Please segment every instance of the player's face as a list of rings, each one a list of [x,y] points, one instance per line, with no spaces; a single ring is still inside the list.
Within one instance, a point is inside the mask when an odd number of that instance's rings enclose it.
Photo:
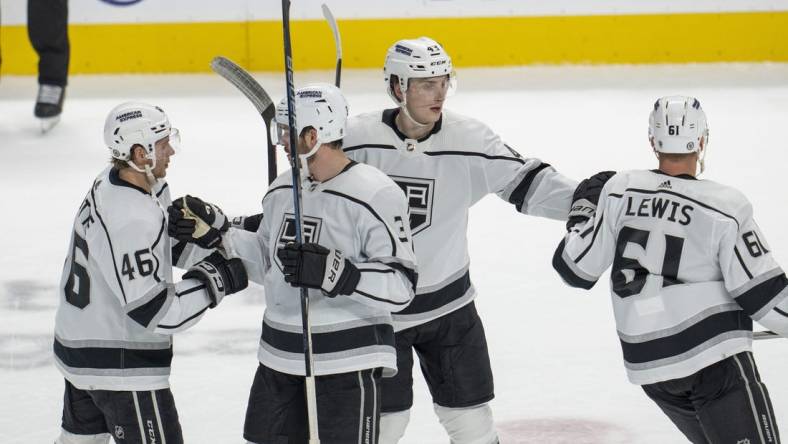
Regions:
[[[417,121],[424,124],[436,123],[440,119],[443,105],[448,93],[451,81],[449,75],[437,77],[410,79],[408,87],[406,91],[406,105],[411,116]]]
[[[179,138],[177,130],[173,128],[171,135],[160,140],[155,144],[154,149],[156,160],[156,165],[152,172],[155,178],[165,178],[170,159],[175,153],[175,150],[173,146]]]
[[[306,154],[311,150],[310,141],[313,148],[316,141],[314,139],[316,134],[314,130],[306,131],[306,137],[311,140],[307,140],[305,137],[299,136],[297,141],[299,154]],[[281,135],[279,139],[279,144],[281,144],[287,154],[289,160],[291,160],[290,139],[289,128],[285,125],[279,125],[279,130]]]

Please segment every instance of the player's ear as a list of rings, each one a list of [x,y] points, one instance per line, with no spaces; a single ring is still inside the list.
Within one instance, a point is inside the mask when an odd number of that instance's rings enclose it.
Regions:
[[[143,165],[146,161],[146,155],[145,151],[143,147],[139,145],[135,145],[131,147],[130,160],[138,165]]]
[[[401,102],[403,99],[403,93],[401,89],[399,80],[398,76],[394,75],[393,74],[390,78],[390,85],[391,91],[393,91],[396,98]]]

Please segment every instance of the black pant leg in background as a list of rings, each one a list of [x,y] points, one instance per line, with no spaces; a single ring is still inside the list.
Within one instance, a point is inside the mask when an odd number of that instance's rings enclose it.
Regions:
[[[28,35],[33,46],[39,56],[38,77],[39,84],[46,84],[63,86],[67,84],[70,50],[68,35],[68,0],[28,0]]]

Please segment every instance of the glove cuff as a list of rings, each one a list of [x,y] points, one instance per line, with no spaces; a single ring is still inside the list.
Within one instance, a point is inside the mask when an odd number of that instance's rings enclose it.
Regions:
[[[219,269],[210,262],[203,260],[194,265],[183,275],[183,279],[193,278],[199,280],[205,284],[208,295],[211,300],[210,308],[216,307],[226,295],[226,286],[222,275]]]
[[[360,279],[360,273],[356,267],[350,261],[346,259],[341,251],[334,249],[330,249],[326,257],[324,275],[321,288],[327,296],[334,297],[338,294],[348,295],[353,293]]]
[[[593,203],[587,199],[582,198],[573,202],[568,215],[568,218],[582,217],[587,219],[593,217],[596,211],[597,205]]]

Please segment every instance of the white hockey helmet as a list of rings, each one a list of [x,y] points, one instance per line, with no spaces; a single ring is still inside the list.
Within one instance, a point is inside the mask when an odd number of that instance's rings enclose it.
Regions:
[[[305,128],[312,127],[317,131],[317,141],[314,147],[308,152],[304,154],[299,154],[302,180],[309,176],[308,159],[316,153],[322,144],[338,141],[344,138],[349,111],[347,101],[338,87],[327,83],[316,83],[297,89],[295,93],[296,131],[298,136]],[[286,96],[277,105],[274,119],[270,126],[272,140],[277,144],[284,145],[284,136],[288,126],[289,115]]]
[[[129,161],[131,154],[131,148],[135,145],[140,145],[145,151],[148,158],[155,161],[154,148],[156,142],[173,134],[177,135],[177,129],[172,128],[167,116],[161,108],[138,102],[126,102],[112,109],[106,119],[104,129],[104,140],[113,158],[125,161]]]
[[[388,49],[384,66],[384,77],[389,95],[399,107],[405,104],[397,99],[391,86],[391,76],[395,75],[404,96],[411,78],[426,78],[449,75],[450,83],[448,94],[453,93],[456,88],[456,79],[451,58],[441,45],[433,39],[426,37],[421,37],[416,39],[407,39],[398,41]]]
[[[317,147],[322,144],[336,141],[344,138],[348,113],[348,104],[339,88],[331,84],[323,83],[316,83],[295,90],[296,131],[299,136],[305,127],[313,127],[317,132]],[[275,120],[270,126],[272,131],[272,138],[277,144],[282,144],[283,128],[288,126],[288,114],[287,99],[283,98],[276,107]]]
[[[660,153],[686,154],[701,151],[701,138],[705,148],[708,144],[708,128],[705,114],[696,98],[685,96],[669,96],[658,99],[655,103],[649,119],[649,137],[653,142],[654,150]]]

